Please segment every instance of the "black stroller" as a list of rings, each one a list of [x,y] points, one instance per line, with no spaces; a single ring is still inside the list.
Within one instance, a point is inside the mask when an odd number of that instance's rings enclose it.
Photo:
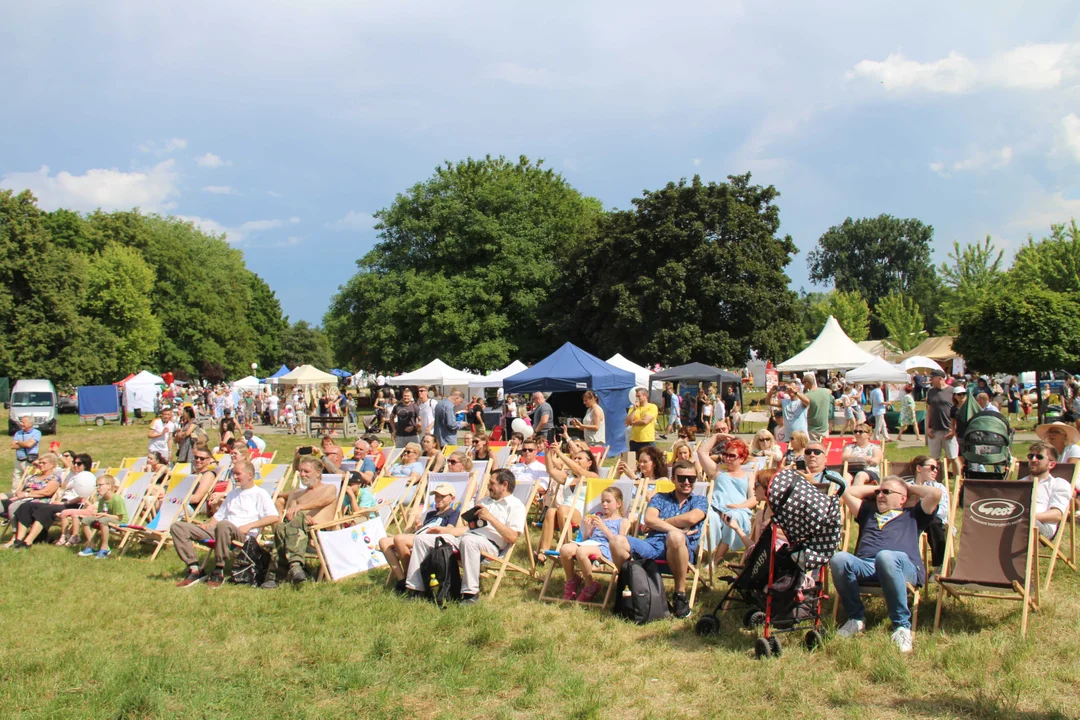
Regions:
[[[745,608],[743,624],[747,629],[764,625],[763,636],[755,640],[755,654],[758,658],[781,655],[782,648],[775,634],[794,631],[811,624],[804,641],[808,649],[817,648],[822,638],[820,628],[823,604],[827,597],[827,564],[839,545],[842,532],[842,519],[839,498],[846,488],[842,480],[829,478],[839,489],[835,495],[828,495],[829,483],[816,485],[794,470],[783,470],[774,477],[769,487],[768,502],[774,516],[748,555],[739,576],[722,578],[731,585],[712,613],[701,618],[694,629],[700,635],[716,634],[720,628],[719,613],[733,605]]]

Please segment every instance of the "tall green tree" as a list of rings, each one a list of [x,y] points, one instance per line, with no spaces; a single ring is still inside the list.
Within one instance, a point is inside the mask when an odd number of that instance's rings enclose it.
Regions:
[[[513,356],[532,361],[545,355],[551,344],[549,319],[542,310],[559,277],[564,258],[595,236],[595,228],[602,211],[598,201],[582,196],[559,175],[523,157],[516,162],[489,157],[441,165],[430,178],[396,197],[391,206],[376,213],[380,241],[358,264],[358,273],[334,296],[323,323],[333,342],[337,362],[353,367],[410,368],[438,357],[454,365],[487,371],[505,365]]]
[[[101,360],[108,363],[111,376],[146,367],[151,361],[158,350],[162,325],[153,313],[151,300],[155,279],[154,273],[137,250],[110,241],[91,257],[86,278],[86,292],[83,308],[85,314],[97,320],[111,336],[112,351]]]
[[[866,340],[869,335],[871,314],[867,302],[858,291],[844,292],[836,289],[824,294],[813,294],[807,297],[806,313],[809,320],[806,337],[811,340],[821,332],[829,316],[833,316],[849,338],[855,342]]]
[[[279,343],[282,351],[283,362],[291,367],[307,364],[312,365],[324,371],[328,371],[333,365],[333,360],[330,344],[326,333],[320,328],[310,326],[307,321],[302,320],[288,325],[281,331]]]
[[[956,334],[962,316],[972,308],[976,307],[989,294],[998,291],[1004,276],[1002,268],[1003,251],[997,249],[989,235],[982,243],[969,243],[962,247],[955,241],[948,261],[941,264],[939,271],[945,290],[938,318],[938,332],[945,334]]]
[[[722,366],[737,366],[746,361],[752,348],[765,357],[780,359],[797,349],[801,336],[795,294],[788,289],[789,280],[784,270],[797,250],[789,236],[779,234],[780,220],[775,187],[754,185],[749,174],[729,177],[726,183],[704,183],[699,176],[644,193],[633,201],[634,210],[611,212],[602,221],[596,241],[568,254],[563,282],[545,312],[561,335],[604,357],[616,352],[632,352],[644,361],[676,364],[695,360]]]
[[[895,292],[880,299],[874,310],[875,315],[886,329],[888,334],[887,339],[891,345],[903,352],[914,349],[928,335],[924,329],[924,320],[921,310],[913,298]]]
[[[817,246],[808,256],[810,279],[817,284],[831,284],[837,289],[845,292],[858,291],[871,307],[875,307],[880,299],[892,293],[912,295],[926,312],[936,311],[940,284],[931,260],[932,227],[916,219],[900,219],[884,214],[875,218],[847,219],[840,225],[831,227],[819,238]],[[874,320],[870,328],[876,337],[884,334],[884,327]]]
[[[276,294],[259,275],[248,272],[249,288],[249,303],[245,315],[252,328],[254,348],[254,362],[258,363],[259,367],[273,371],[281,364],[283,356],[282,351],[282,334],[289,326],[288,319],[282,315],[281,306]]]
[[[1017,288],[1038,286],[1059,292],[1080,292],[1080,231],[1074,218],[1067,224],[1056,224],[1052,226],[1050,236],[1037,241],[1029,237],[1028,242],[1017,252],[1010,274],[1010,279]]]

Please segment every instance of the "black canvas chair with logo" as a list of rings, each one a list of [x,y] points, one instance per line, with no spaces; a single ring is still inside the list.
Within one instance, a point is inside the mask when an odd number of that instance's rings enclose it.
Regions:
[[[1039,603],[1038,534],[1035,518],[1036,482],[965,478],[960,481],[965,493],[965,504],[959,537],[959,548],[954,561],[950,561],[953,535],[949,534],[943,570],[937,580],[940,587],[935,618],[935,631],[940,625],[943,606],[947,596],[955,600],[968,597],[996,600],[1018,601],[1022,603],[1021,634],[1026,635],[1029,610],[1037,610]]]

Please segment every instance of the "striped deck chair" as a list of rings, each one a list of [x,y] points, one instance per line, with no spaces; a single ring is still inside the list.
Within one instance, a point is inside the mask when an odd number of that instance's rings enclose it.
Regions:
[[[198,475],[181,475],[174,473],[169,479],[166,492],[160,509],[150,522],[143,524],[121,526],[120,530],[125,533],[120,545],[120,554],[124,554],[130,538],[146,542],[153,542],[155,547],[149,559],[152,562],[167,543],[171,542],[170,529],[173,522],[184,517],[187,511],[188,501],[197,483]]]
[[[520,544],[520,536],[517,543],[507,546],[502,552],[497,555],[482,554],[481,578],[485,577],[494,578],[494,583],[487,597],[494,598],[508,569],[530,578],[535,577],[535,554],[529,529],[529,523],[526,521],[523,533],[529,560],[529,567],[525,568],[511,562],[517,545]],[[528,509],[535,497],[539,485],[536,479],[525,479],[517,482],[513,493]]]
[[[327,579],[336,582],[350,576],[387,565],[385,558],[378,550],[378,542],[387,535],[382,520],[375,518],[354,526],[332,530],[332,526],[341,524],[344,520],[334,521],[325,525],[317,526],[311,530],[311,541],[320,562],[320,579]]]
[[[273,464],[267,463],[256,469],[255,483],[270,493],[273,501],[276,501],[281,492],[287,487],[287,480],[289,475],[290,465],[284,464]]]
[[[584,492],[585,516],[598,514],[601,509],[601,494],[610,488],[619,488],[623,497],[624,516],[627,521],[627,533],[634,533],[638,519],[630,514],[629,509],[635,506],[640,492],[641,483],[633,480],[588,479],[585,483],[579,483],[578,492]],[[606,607],[612,596],[618,569],[613,563],[598,552],[594,555],[590,556],[594,563],[593,573],[609,576],[608,587],[603,599],[580,604],[588,606]],[[540,600],[564,603],[562,596],[547,595],[547,590],[557,566],[560,566],[558,549],[544,553],[553,560],[540,593]],[[571,529],[568,524],[563,527],[557,545],[557,549],[569,541]],[[573,542],[581,543],[586,539],[580,529],[575,534]],[[575,504],[578,497],[575,493]],[[566,602],[577,602],[575,599]]]
[[[701,524],[699,532],[700,538],[695,553],[691,555],[688,570],[688,578],[692,581],[688,594],[688,604],[693,609],[698,589],[706,572],[711,570],[711,553],[708,548],[709,526],[709,512]],[[713,481],[703,482],[695,482],[693,494],[704,497],[707,503],[713,494]],[[661,480],[656,483],[655,489],[657,493],[674,491],[675,485],[669,480]],[[639,516],[643,521],[647,505],[645,498],[644,486],[639,494],[642,501],[639,505]],[[655,561],[664,575],[670,575],[667,559],[661,558]]]

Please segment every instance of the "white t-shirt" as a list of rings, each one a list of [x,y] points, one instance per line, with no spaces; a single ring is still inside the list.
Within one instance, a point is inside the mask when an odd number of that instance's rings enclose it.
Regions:
[[[278,512],[269,493],[260,487],[254,486],[246,490],[237,487],[228,493],[214,517],[219,522],[228,521],[239,527],[243,525],[255,522],[268,516],[278,516]],[[258,535],[259,529],[253,529],[247,534],[251,537]]]
[[[524,479],[529,480],[540,480],[542,488],[546,489],[549,478],[547,471],[546,465],[538,460],[528,464],[520,463],[513,463],[509,468],[517,481]]]
[[[1050,475],[1038,483],[1036,494],[1036,513],[1044,512],[1055,508],[1061,511],[1063,518],[1067,518],[1072,492],[1071,483],[1067,480]],[[1039,531],[1045,537],[1052,538],[1058,529],[1058,523],[1050,523],[1038,522]]]
[[[500,500],[487,497],[480,501],[480,505],[486,507],[493,516],[509,528],[519,533],[524,530],[526,518],[526,508],[520,500],[511,494]],[[508,543],[491,525],[487,524],[483,527],[470,530],[469,534],[476,534],[485,537],[501,549]]]
[[[275,394],[271,394],[268,401],[268,405],[270,412],[275,413],[278,411],[279,405],[279,397]]]
[[[265,451],[266,447],[266,442],[260,437],[254,434],[251,439],[246,442],[250,443],[254,443],[254,444],[260,453]]]
[[[1080,447],[1076,444],[1071,444],[1066,446],[1065,446],[1057,462],[1060,464],[1067,463],[1070,458],[1080,458]]]
[[[419,411],[419,415],[421,422],[421,427],[427,429],[432,428],[434,423],[434,409],[437,402],[433,399],[429,399],[428,401],[418,404]]]
[[[159,418],[155,418],[151,425],[152,432],[163,432],[160,436],[149,439],[148,448],[148,454],[152,452],[160,452],[163,457],[169,458],[169,440],[172,434],[175,430],[175,423],[172,421],[166,424]]]

